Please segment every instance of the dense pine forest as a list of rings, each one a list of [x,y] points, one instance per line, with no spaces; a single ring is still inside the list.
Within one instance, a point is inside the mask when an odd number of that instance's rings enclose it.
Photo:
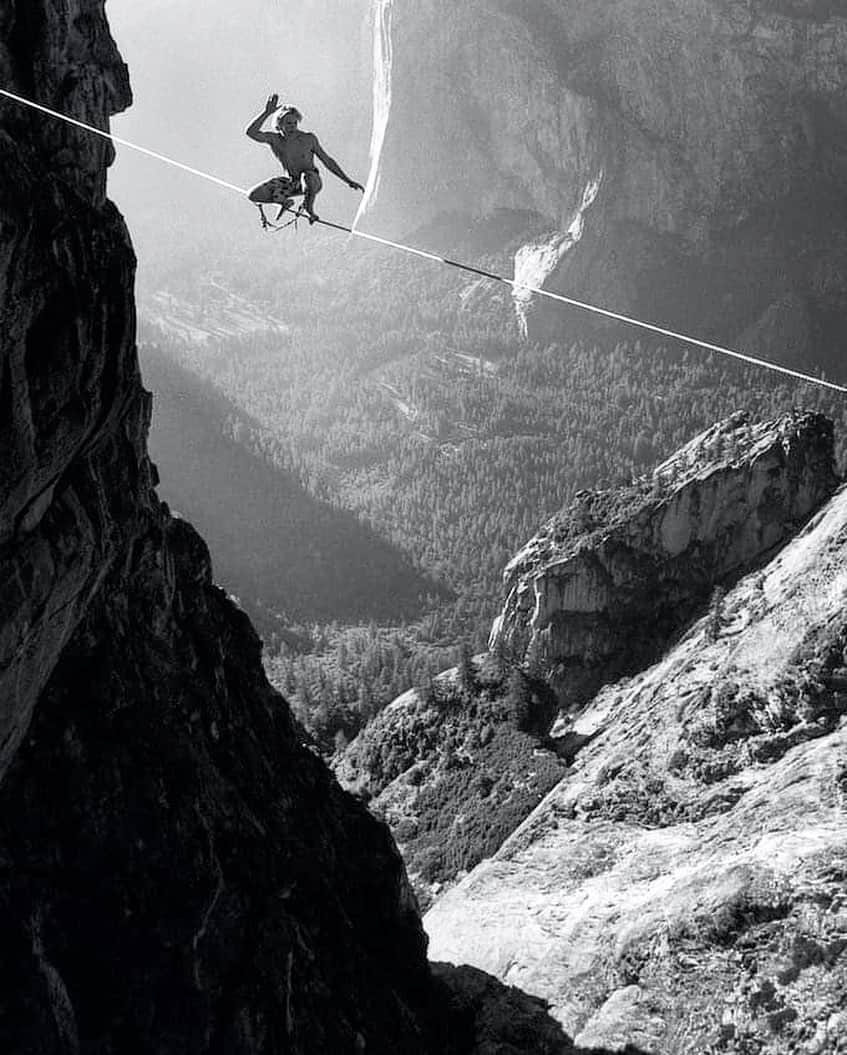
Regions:
[[[546,339],[522,338],[506,286],[320,231],[290,232],[258,238],[255,258],[227,259],[207,252],[148,277],[140,296],[142,360],[148,385],[158,394],[151,448],[163,471],[163,494],[187,517],[241,523],[229,528],[234,572],[220,575],[257,621],[265,638],[268,670],[325,752],[332,751],[399,693],[457,661],[461,648],[481,650],[498,607],[503,566],[523,543],[580,488],[614,486],[641,475],[700,430],[738,409],[768,417],[798,405],[832,415],[843,463],[845,403],[837,394],[692,348],[670,347],[563,307]],[[472,265],[509,275],[516,241],[494,249],[490,229],[456,227],[456,245]],[[250,497],[224,515],[220,501],[253,474]],[[247,573],[243,562],[271,543],[277,548]]]

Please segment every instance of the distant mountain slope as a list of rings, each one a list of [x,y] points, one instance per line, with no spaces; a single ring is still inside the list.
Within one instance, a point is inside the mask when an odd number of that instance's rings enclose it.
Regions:
[[[194,523],[210,543],[217,580],[237,595],[248,611],[266,627],[274,613],[301,620],[363,621],[370,618],[395,619],[416,614],[422,594],[437,592],[437,585],[415,572],[405,558],[351,515],[314,500],[291,476],[263,461],[226,433],[236,421],[246,433],[252,424],[215,387],[190,373],[150,345],[143,350],[142,373],[155,398],[149,446],[161,477],[160,492],[173,508]]]
[[[543,217],[548,233],[541,240],[527,230],[525,258],[535,281],[619,311],[733,341],[791,364],[818,363],[842,375],[841,336],[847,314],[847,248],[844,185],[847,174],[847,17],[833,0],[762,0],[756,3],[701,0],[473,0],[451,7],[424,0],[413,8],[395,7],[390,65],[382,94],[387,119],[380,159],[380,188],[364,224],[379,233],[405,232],[444,209],[485,216],[498,207],[533,211]],[[562,333],[562,312],[552,309],[533,325],[535,332]],[[454,242],[448,233],[436,248],[452,256]]]
[[[622,1045],[627,1040],[664,1055],[727,1053],[841,1052],[847,1031],[847,621],[847,489],[843,489],[762,572],[746,577],[653,668],[602,691],[572,725],[584,745],[569,773],[491,860],[483,863],[433,907],[425,920],[433,958],[472,963],[551,1002],[554,1015],[580,1044]]]

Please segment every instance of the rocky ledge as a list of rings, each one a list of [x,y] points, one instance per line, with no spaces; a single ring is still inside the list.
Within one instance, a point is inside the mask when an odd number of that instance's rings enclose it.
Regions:
[[[627,489],[580,492],[571,507],[556,516],[509,563],[504,574],[506,602],[491,632],[490,648],[551,678],[564,704],[579,705],[609,677],[643,668],[708,598],[717,585],[726,583],[787,540],[836,488],[831,422],[819,415],[798,412],[767,423],[751,423],[741,412],[698,436],[650,474]]]

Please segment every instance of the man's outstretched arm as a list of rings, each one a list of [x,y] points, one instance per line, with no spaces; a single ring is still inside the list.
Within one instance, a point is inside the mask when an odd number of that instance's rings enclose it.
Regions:
[[[317,140],[315,138],[314,147],[314,154],[321,160],[328,170],[345,183],[352,189],[356,189],[363,192],[364,188],[361,184],[349,178],[334,159],[324,151]]]
[[[259,142],[268,142],[272,134],[267,132],[261,131],[261,126],[267,119],[278,107],[278,94],[272,94],[267,100],[264,111],[255,117],[247,127],[245,134],[252,139]]]

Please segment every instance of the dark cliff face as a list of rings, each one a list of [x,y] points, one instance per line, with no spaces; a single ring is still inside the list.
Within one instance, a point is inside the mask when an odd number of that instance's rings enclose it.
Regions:
[[[534,277],[557,289],[657,322],[741,340],[747,349],[787,361],[838,364],[838,335],[847,313],[847,242],[844,235],[847,111],[847,20],[842,9],[828,0],[758,3],[705,0],[526,0],[477,0],[457,6],[431,0],[411,8],[394,4],[387,126],[381,160],[381,181],[369,220],[379,230],[408,231],[443,210],[489,215],[497,207],[535,212],[550,241],[571,227],[590,188],[600,185],[582,217],[576,244]],[[537,333],[580,323],[546,309],[535,321]]]
[[[339,789],[321,762],[300,747],[287,708],[263,680],[259,642],[246,619],[212,583],[206,548],[187,523],[162,517],[151,520],[104,583],[60,659],[2,789],[0,915],[4,947],[16,951],[3,961],[2,1049],[33,1052],[108,1051],[330,1052],[438,1050],[430,1028],[432,992],[420,922],[398,855],[385,829]]]
[[[0,973],[0,1048],[10,1052],[408,1052],[441,1050],[421,922],[391,837],[300,743],[286,704],[266,685],[258,640],[242,613],[212,583],[208,553],[196,534],[158,502],[146,446],[149,399],[141,385],[134,342],[133,255],[122,219],[103,195],[110,145],[4,100],[0,104],[0,315],[0,597],[0,708],[3,778],[0,788],[0,931],[5,952]],[[28,2],[5,7],[0,19],[2,79],[22,94],[100,127],[129,101],[128,81],[105,24],[103,0]]]
[[[133,256],[122,220],[104,197],[106,166],[111,159],[111,144],[3,99],[0,105],[0,299],[2,306],[0,393],[0,565],[3,626],[0,632],[0,772],[6,767],[27,725],[35,701],[58,654],[119,551],[137,529],[137,508],[150,486],[150,468],[144,453],[144,433],[149,409],[139,379],[133,342],[134,312],[132,297]],[[55,9],[52,4],[17,4],[5,9],[1,24],[0,76],[12,89],[99,126],[130,102],[128,80],[97,3]]]

